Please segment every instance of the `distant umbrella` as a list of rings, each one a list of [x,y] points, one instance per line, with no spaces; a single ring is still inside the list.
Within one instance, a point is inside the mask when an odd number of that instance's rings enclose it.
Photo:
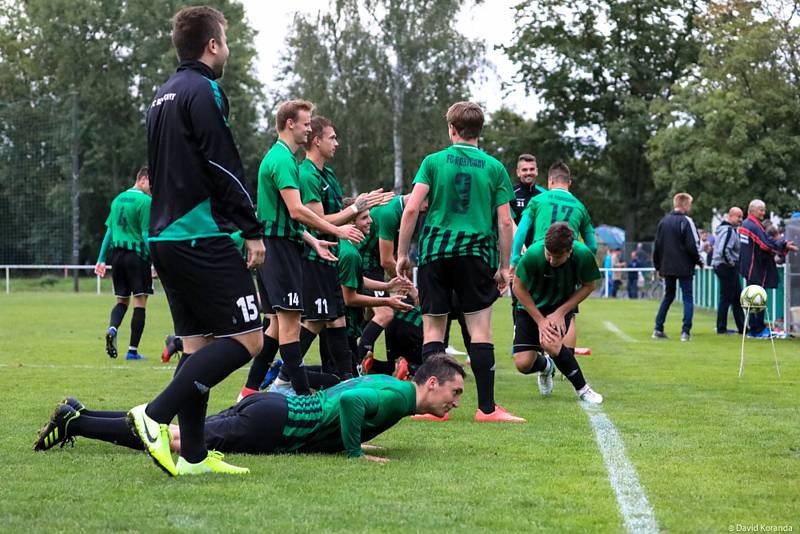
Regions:
[[[622,228],[605,225],[601,225],[594,230],[598,241],[608,246],[608,248],[613,249],[622,248],[625,242],[625,232]]]

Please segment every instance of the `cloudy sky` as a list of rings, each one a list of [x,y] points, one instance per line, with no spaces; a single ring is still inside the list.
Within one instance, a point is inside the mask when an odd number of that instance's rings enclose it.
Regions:
[[[487,56],[492,68],[486,72],[483,80],[472,86],[472,97],[486,104],[489,111],[496,110],[503,102],[525,116],[532,117],[536,110],[536,100],[532,97],[526,97],[523,90],[517,86],[505,94],[501,88],[501,81],[511,81],[515,72],[514,67],[502,52],[493,49],[495,45],[509,43],[514,29],[513,7],[519,0],[492,0],[461,14],[457,26],[459,31],[469,37],[484,39],[487,46]],[[290,2],[265,2],[261,0],[241,0],[246,10],[248,21],[259,32],[255,42],[259,53],[257,68],[260,77],[265,86],[274,83],[274,74],[277,68],[278,55],[276,51],[281,49],[294,13],[298,12],[314,14],[328,9],[330,2],[322,0],[294,0]]]

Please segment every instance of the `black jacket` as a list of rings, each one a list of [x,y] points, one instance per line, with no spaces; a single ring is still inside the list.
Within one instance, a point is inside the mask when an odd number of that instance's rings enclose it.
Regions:
[[[257,220],[252,200],[245,186],[243,167],[228,124],[229,106],[227,98],[217,83],[210,68],[199,61],[183,61],[173,76],[159,89],[147,113],[148,158],[152,193],[149,239],[153,241],[180,241],[229,234],[241,229],[244,238],[257,238],[263,235],[263,225]]]
[[[663,276],[673,276],[684,277],[693,275],[695,265],[702,265],[697,246],[697,239],[694,225],[690,218],[683,213],[674,211],[663,218],[657,226],[653,258],[655,268]]]

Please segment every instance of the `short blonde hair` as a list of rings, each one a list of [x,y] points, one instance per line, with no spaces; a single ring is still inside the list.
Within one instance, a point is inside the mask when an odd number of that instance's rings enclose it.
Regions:
[[[292,100],[281,103],[276,114],[276,129],[280,132],[286,128],[286,124],[290,119],[296,121],[300,110],[304,110],[310,113],[312,113],[314,109],[314,104],[305,100]]]
[[[689,194],[685,192],[681,192],[676,194],[673,198],[673,204],[674,208],[686,209],[690,207],[693,201],[693,197]]]

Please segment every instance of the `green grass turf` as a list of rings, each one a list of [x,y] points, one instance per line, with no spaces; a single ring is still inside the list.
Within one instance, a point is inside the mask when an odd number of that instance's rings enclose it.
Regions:
[[[172,327],[163,294],[152,299],[141,349],[150,358],[145,362],[111,361],[104,355],[102,335],[113,300],[109,295],[19,292],[0,296],[0,519],[3,531],[254,531],[259,528],[275,532],[339,531],[620,532],[625,527],[588,419],[567,382],[557,379],[553,397],[542,400],[536,391],[535,377],[517,374],[509,357],[512,332],[508,299],[498,302],[495,315],[498,402],[530,422],[519,425],[473,424],[476,401],[471,374],[461,406],[446,424],[404,421],[374,441],[391,460],[386,466],[334,456],[229,456],[232,463],[251,467],[251,476],[169,479],[142,453],[80,438],[74,447],[33,454],[32,441],[57,400],[70,393],[96,409],[125,409],[152,398],[170,378],[172,369],[157,359],[163,337]],[[748,340],[745,377],[737,378],[740,338],[714,336],[711,313],[697,311],[692,342],[678,343],[680,308],[675,305],[666,323],[670,342],[649,339],[657,303],[591,300],[583,305],[578,319],[579,345],[592,347],[592,356],[578,358],[590,382],[607,398],[603,408],[618,429],[663,531],[728,531],[730,525],[790,525],[800,531],[800,388],[800,341],[776,341],[783,379],[776,378],[768,341]],[[247,372],[241,369],[213,390],[210,409],[220,410],[233,402]],[[637,341],[626,342],[603,326],[608,320]],[[120,331],[120,348],[126,347],[129,315]]]

